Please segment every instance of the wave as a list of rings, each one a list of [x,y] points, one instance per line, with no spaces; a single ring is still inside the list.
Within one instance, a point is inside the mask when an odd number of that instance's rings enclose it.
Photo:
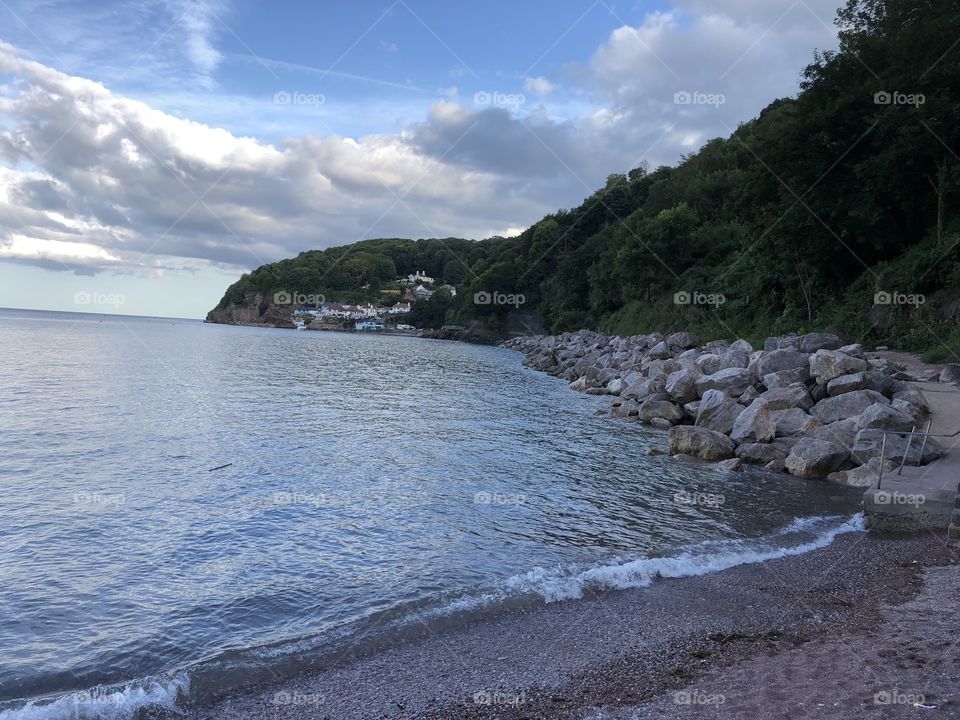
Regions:
[[[669,555],[610,558],[602,564],[541,567],[498,581],[482,591],[447,598],[441,602],[400,613],[384,628],[397,630],[430,621],[461,620],[465,616],[492,607],[504,608],[531,602],[549,603],[582,598],[585,592],[623,590],[647,587],[659,578],[675,578],[705,575],[741,565],[757,563],[805,553],[827,546],[842,534],[864,531],[863,514],[850,516],[817,516],[798,519],[761,538],[705,541],[686,546]],[[191,680],[185,671],[165,680],[148,679],[113,688],[99,687],[89,691],[71,694],[50,702],[34,701],[19,709],[0,711],[1,720],[126,720],[143,707],[154,706],[177,712],[177,702],[189,695]],[[233,658],[229,665],[270,665],[281,662],[287,665],[298,655],[306,656],[332,639],[329,633],[248,649],[242,658]],[[346,628],[340,628],[332,634],[345,640],[352,633]],[[212,667],[194,668],[195,674],[208,674]]]
[[[123,686],[100,686],[62,696],[50,702],[39,700],[31,701],[21,708],[0,711],[0,720],[127,720],[142,708],[155,707],[179,713],[177,701],[189,693],[190,679],[186,673],[179,673],[173,677],[165,679],[153,678],[136,681]]]

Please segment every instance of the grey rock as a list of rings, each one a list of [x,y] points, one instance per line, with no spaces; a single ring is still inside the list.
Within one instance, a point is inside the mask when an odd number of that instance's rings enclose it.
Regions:
[[[696,381],[697,377],[689,370],[683,369],[671,373],[666,379],[664,390],[678,402],[683,403],[695,401],[698,397],[698,393],[696,387]]]
[[[674,424],[683,419],[684,415],[683,410],[672,402],[647,399],[640,406],[638,412],[638,416],[641,422],[650,422],[656,418],[662,418]]]
[[[776,389],[789,386],[797,383],[806,384],[810,378],[809,367],[806,366],[789,370],[785,370],[764,375],[762,379],[765,386],[769,389]]]
[[[947,364],[942,369],[939,375],[939,382],[943,383],[960,384],[960,364]]]
[[[714,389],[720,390],[732,397],[738,397],[749,387],[753,385],[755,378],[749,370],[741,368],[728,368],[720,370],[716,373],[702,377],[696,381],[696,387],[698,394],[702,397],[707,390]]]
[[[865,360],[832,350],[821,349],[814,353],[809,360],[810,375],[815,378],[818,383],[825,383],[839,376],[862,371],[870,370],[870,364]]]
[[[909,386],[904,388],[895,390],[892,397],[894,401],[904,401],[917,408],[924,415],[930,413],[930,408],[925,396],[922,392]]]
[[[666,359],[672,357],[672,353],[666,342],[660,342],[651,348],[648,354],[650,358],[657,359]]]
[[[745,352],[749,354],[753,353],[754,349],[750,343],[746,340],[742,339],[739,339],[731,344],[730,349]]]
[[[775,424],[772,411],[762,400],[757,400],[745,409],[739,416],[735,422],[730,436],[736,443],[756,442],[761,443],[771,441],[775,436]]]
[[[621,397],[631,399],[643,400],[650,396],[664,391],[665,387],[665,379],[661,377],[644,379],[629,387],[621,393]]]
[[[654,417],[649,421],[649,425],[657,429],[668,430],[674,425],[669,419],[658,417]]]
[[[724,472],[739,472],[743,470],[743,465],[740,459],[736,458],[733,458],[721,461],[716,464],[717,469]]]
[[[700,401],[695,425],[726,434],[730,433],[738,416],[744,411],[743,407],[720,390],[707,390]]]
[[[785,471],[785,457],[783,460],[778,458],[768,463],[764,466],[764,470],[772,472],[781,472],[781,473]]]
[[[915,436],[912,443],[907,435],[887,434],[885,459],[890,460],[898,465],[906,456],[908,465],[925,465],[938,459],[942,456],[943,450],[939,443],[933,438],[929,438],[924,447],[922,438]],[[875,429],[868,429],[858,432],[851,452],[852,458],[859,464],[866,464],[873,458],[880,456],[883,441],[884,431]],[[921,447],[923,447],[923,454],[921,458]]]
[[[734,451],[734,442],[725,435],[703,427],[687,426],[675,426],[668,432],[668,441],[671,453],[676,454],[684,454],[706,460],[723,460],[733,457]]]
[[[748,367],[750,360],[750,354],[741,350],[735,350],[731,348],[724,354],[720,369],[733,368],[744,368]]]
[[[894,430],[911,431],[916,423],[911,415],[903,412],[889,404],[875,403],[867,408],[860,417],[857,423],[857,430],[872,429]]]
[[[752,464],[759,464],[766,465],[777,460],[783,462],[788,454],[779,448],[767,443],[744,443],[737,448],[735,454],[739,458],[744,462]]]
[[[715,373],[721,369],[722,361],[722,357],[719,355],[711,353],[705,353],[696,357],[696,363],[702,372],[707,375]]]
[[[876,370],[869,370],[842,375],[829,380],[827,384],[828,395],[835,396],[858,390],[869,389],[885,395],[892,394],[894,382],[890,376]]]
[[[799,438],[807,436],[815,430],[823,426],[820,421],[800,408],[795,407],[773,411],[776,437],[795,437]]]
[[[837,470],[846,462],[850,455],[849,451],[842,446],[828,441],[811,438],[805,438],[795,445],[786,459],[785,466],[789,473],[798,477],[813,478],[823,478]]]
[[[868,487],[876,485],[880,474],[880,457],[874,457],[866,464],[850,470],[834,472],[827,476],[827,480],[854,487]],[[884,474],[894,471],[897,466],[889,460],[884,463]]]
[[[757,377],[761,378],[768,374],[809,367],[809,355],[792,349],[781,349],[764,353],[757,363]]]
[[[611,395],[620,395],[623,390],[626,389],[627,385],[626,381],[622,378],[616,378],[611,380],[610,380],[606,387],[606,392]]]
[[[738,399],[738,403],[745,406],[749,405],[760,396],[760,393],[755,386],[750,386],[742,393]]]
[[[804,410],[808,410],[815,405],[807,389],[803,384],[795,384],[787,387],[768,390],[759,396],[759,400],[765,404],[772,410],[782,410],[794,408],[800,408]]]
[[[864,353],[862,344],[857,343],[839,347],[838,351],[854,357],[858,357],[862,358]]]
[[[849,449],[853,447],[856,436],[858,431],[856,426],[859,418],[857,417],[847,419],[838,421],[815,428],[810,432],[810,436],[815,438],[837,443]]]
[[[840,347],[840,340],[838,336],[828,333],[808,333],[800,338],[798,349],[802,352],[809,354],[822,350],[832,350]]]
[[[698,336],[689,332],[678,332],[670,335],[666,338],[665,343],[670,347],[684,350],[697,347],[701,342]]]
[[[871,405],[875,403],[889,404],[889,400],[879,393],[869,390],[860,390],[833,397],[829,397],[817,403],[812,407],[812,414],[825,424],[828,424],[860,415]]]
[[[639,411],[639,405],[636,401],[628,400],[621,404],[612,408],[612,416],[620,418],[624,418],[637,415]]]

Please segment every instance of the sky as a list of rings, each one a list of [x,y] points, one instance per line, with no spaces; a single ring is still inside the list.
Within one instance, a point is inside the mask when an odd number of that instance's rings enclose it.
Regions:
[[[818,50],[836,48],[835,15],[841,0],[585,0],[450,2],[423,0],[329,2],[225,0],[0,0],[0,307],[202,318],[241,273],[299,252],[380,237],[512,236],[556,209],[575,206],[614,173],[675,163],[713,137],[725,136],[777,98],[796,94],[802,69]]]

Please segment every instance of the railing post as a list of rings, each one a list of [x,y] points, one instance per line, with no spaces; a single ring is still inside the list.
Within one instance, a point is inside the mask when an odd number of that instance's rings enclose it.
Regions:
[[[883,477],[885,460],[885,454],[887,434],[888,433],[884,432],[882,438],[881,454],[880,459],[881,460],[880,465],[877,487],[878,492],[880,490]]]
[[[916,425],[914,425],[911,430],[909,436],[908,444],[898,470],[898,475],[902,475],[902,471],[905,464],[909,455],[909,452],[912,446],[913,439],[916,428]]]
[[[924,437],[920,452],[919,461],[919,465],[923,465],[922,464],[923,455],[929,434],[930,428],[932,424],[932,418],[929,418],[924,432]]]

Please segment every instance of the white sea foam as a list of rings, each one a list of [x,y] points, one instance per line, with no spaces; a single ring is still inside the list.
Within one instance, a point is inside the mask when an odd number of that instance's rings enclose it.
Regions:
[[[839,522],[839,518],[816,517],[798,519],[767,537],[754,540],[735,540],[705,543],[673,556],[617,559],[610,563],[575,572],[553,571],[541,568],[507,579],[506,584],[511,591],[535,593],[548,602],[582,597],[584,590],[627,589],[649,586],[656,577],[673,578],[704,575],[740,565],[755,563],[806,553],[829,545],[840,534],[864,531],[862,514],[858,514]],[[795,544],[782,544],[790,535],[812,535]]]
[[[178,713],[176,701],[180,693],[186,694],[189,690],[189,677],[183,673],[170,679],[162,680],[155,679],[139,681],[120,687],[99,687],[63,696],[51,702],[33,701],[18,709],[0,711],[0,720],[128,720],[138,709],[149,706],[159,706]]]

